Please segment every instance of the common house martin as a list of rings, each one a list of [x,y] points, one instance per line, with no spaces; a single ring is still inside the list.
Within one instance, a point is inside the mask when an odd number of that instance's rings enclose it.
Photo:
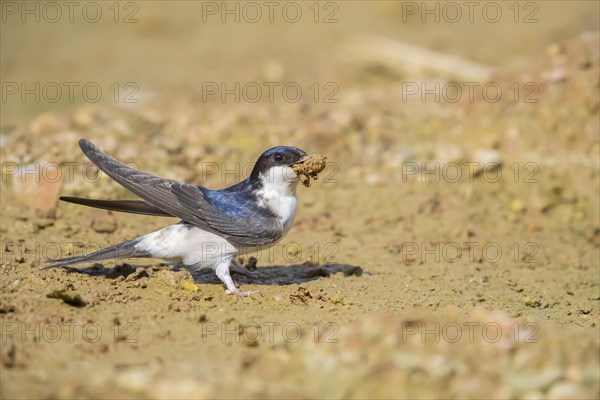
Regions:
[[[255,292],[243,292],[236,287],[230,275],[230,269],[245,275],[253,275],[236,258],[237,254],[261,250],[273,246],[287,234],[293,224],[297,208],[297,184],[300,178],[293,168],[308,158],[306,151],[294,147],[280,146],[265,151],[258,159],[249,177],[241,182],[221,190],[210,190],[204,187],[159,177],[137,170],[110,157],[89,141],[81,138],[79,145],[84,154],[104,173],[143,200],[103,200],[61,196],[61,200],[77,204],[103,209],[154,216],[170,216],[180,218],[180,222],[147,234],[86,255],[47,261],[56,263],[45,268],[65,267],[73,264],[113,259],[150,257],[180,264],[191,270],[212,268],[230,293],[240,296],[248,296]]]

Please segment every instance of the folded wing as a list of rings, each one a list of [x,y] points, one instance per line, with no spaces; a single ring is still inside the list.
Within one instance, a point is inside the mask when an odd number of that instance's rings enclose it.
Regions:
[[[281,237],[280,223],[274,218],[270,218],[268,222],[263,219],[255,219],[248,216],[230,215],[212,204],[206,197],[204,193],[204,188],[194,185],[162,178],[139,171],[114,159],[101,151],[94,144],[82,138],[79,143],[83,152],[95,165],[118,183],[140,197],[153,208],[146,211],[158,209],[164,214],[177,217],[197,227],[222,236],[235,245],[245,247],[254,247],[273,243]],[[136,203],[135,207],[140,207],[140,203]]]

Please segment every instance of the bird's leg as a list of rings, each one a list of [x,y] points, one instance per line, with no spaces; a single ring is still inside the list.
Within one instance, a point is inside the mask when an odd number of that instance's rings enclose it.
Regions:
[[[256,293],[259,291],[251,291],[243,292],[238,289],[232,279],[230,275],[229,268],[231,264],[231,258],[218,264],[215,269],[216,274],[219,278],[225,285],[227,288],[227,292],[233,294],[237,296],[250,296],[254,293]]]
[[[253,278],[257,276],[257,274],[258,273],[249,271],[248,269],[234,258],[231,261],[231,265],[232,270],[245,276],[251,278]]]

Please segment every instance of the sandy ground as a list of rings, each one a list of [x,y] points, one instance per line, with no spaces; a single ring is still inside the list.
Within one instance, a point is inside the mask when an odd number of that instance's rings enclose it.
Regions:
[[[0,392],[2,398],[474,398],[597,398],[600,388],[600,324],[599,45],[597,3],[576,2],[567,18],[564,2],[540,7],[538,24],[459,24],[453,35],[443,34],[455,24],[393,23],[402,20],[402,3],[340,4],[339,23],[328,26],[306,22],[286,30],[286,24],[192,24],[193,14],[181,2],[167,11],[161,3],[140,3],[139,24],[107,30],[108,22],[92,30],[84,25],[4,24],[2,33],[47,30],[47,39],[36,38],[36,52],[18,53],[19,45],[2,39],[4,81],[32,80],[128,81],[135,72],[140,88],[138,104],[4,102],[2,113],[2,252],[0,308],[1,339]],[[247,299],[227,295],[213,272],[177,270],[156,260],[121,260],[69,269],[42,270],[46,259],[82,254],[159,228],[177,220],[106,212],[55,201],[60,194],[97,198],[134,198],[95,169],[76,147],[78,138],[86,137],[117,159],[158,175],[221,189],[246,177],[252,163],[265,148],[283,143],[328,156],[328,166],[308,189],[299,185],[299,209],[294,228],[278,246],[249,256],[257,257],[257,278],[233,277],[242,289],[261,292]],[[407,83],[455,82],[449,71],[405,70],[376,51],[366,51],[355,34],[377,34],[468,58],[494,70],[487,81],[503,91],[498,99],[476,89],[471,99],[462,81],[463,96],[407,96]],[[281,97],[254,102],[206,97],[206,82],[297,82],[309,95],[294,103]],[[120,35],[112,50],[119,63],[99,62],[92,42],[102,49]],[[57,47],[55,40],[69,38],[75,28],[83,35]],[[46,69],[27,62],[36,57],[49,60]],[[219,35],[216,44],[205,38],[207,34]],[[316,102],[310,82],[318,82]],[[507,25],[515,32],[503,36]],[[277,32],[279,41],[267,42]]]

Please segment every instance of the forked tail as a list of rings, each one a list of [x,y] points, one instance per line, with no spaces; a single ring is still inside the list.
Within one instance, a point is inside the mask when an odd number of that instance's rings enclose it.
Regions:
[[[47,262],[56,263],[45,267],[43,269],[63,267],[84,262],[93,262],[112,259],[120,259],[138,257],[149,257],[149,254],[145,251],[137,249],[135,245],[139,242],[139,238],[105,248],[83,256],[77,256],[58,259],[52,259],[46,260]]]

